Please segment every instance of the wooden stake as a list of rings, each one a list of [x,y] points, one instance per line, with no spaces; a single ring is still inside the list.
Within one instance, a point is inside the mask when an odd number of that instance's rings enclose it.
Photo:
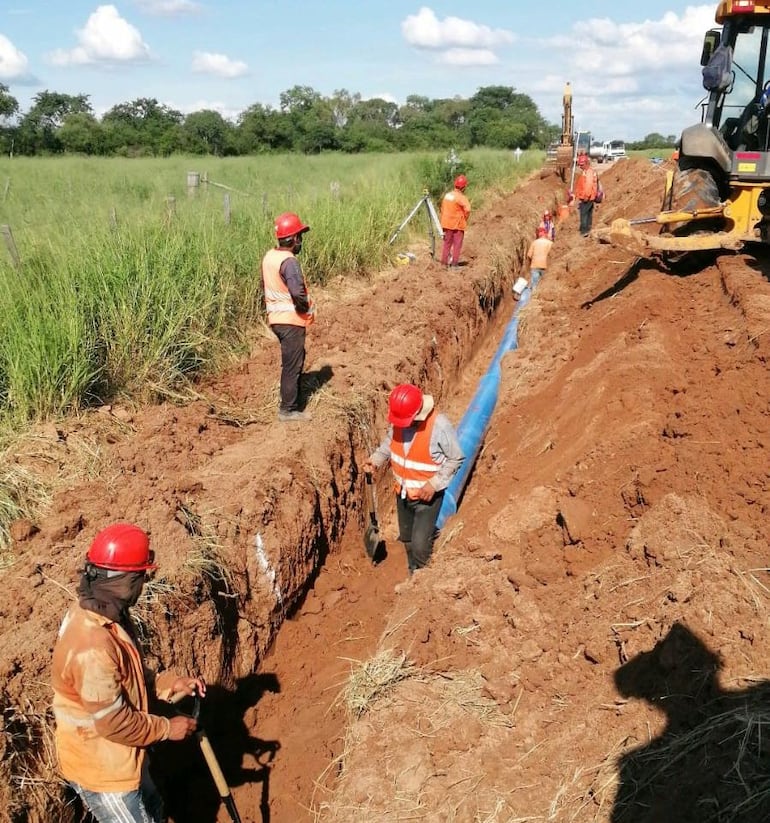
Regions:
[[[20,268],[21,264],[21,260],[13,236],[10,225],[5,224],[0,226],[0,235],[1,233],[15,268]]]

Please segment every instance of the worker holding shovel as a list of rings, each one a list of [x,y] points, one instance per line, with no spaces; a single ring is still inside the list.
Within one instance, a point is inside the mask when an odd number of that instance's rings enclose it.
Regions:
[[[390,392],[388,420],[391,424],[385,437],[379,446],[363,464],[363,471],[370,474],[389,460],[395,481],[396,503],[399,528],[399,539],[405,545],[409,575],[428,564],[432,554],[436,533],[435,527],[445,490],[464,461],[464,456],[452,424],[445,415],[435,411],[433,397],[411,384],[399,384]]]
[[[63,620],[54,649],[52,665],[53,707],[56,723],[56,745],[61,773],[99,823],[164,823],[163,801],[149,774],[146,749],[161,740],[181,741],[196,732],[197,720],[184,716],[166,717],[150,713],[145,671],[129,609],[137,602],[149,571],[156,568],[147,533],[130,523],[114,523],[98,533],[89,548],[78,591],[78,601],[71,606]],[[158,698],[169,698],[178,694],[205,696],[206,686],[201,677],[180,677],[166,671],[156,679],[155,688]]]

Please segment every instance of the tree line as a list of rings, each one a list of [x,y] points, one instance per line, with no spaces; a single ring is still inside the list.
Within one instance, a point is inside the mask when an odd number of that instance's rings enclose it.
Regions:
[[[560,134],[559,127],[544,120],[531,98],[507,86],[482,87],[470,98],[435,99],[411,94],[402,105],[379,98],[365,99],[342,88],[327,98],[309,86],[296,86],[280,94],[280,107],[254,103],[231,121],[212,109],[185,114],[148,97],[115,105],[100,118],[95,115],[87,94],[72,95],[46,90],[35,95],[28,111],[22,112],[9,87],[0,83],[0,149],[4,154],[46,155],[69,152],[90,155],[163,156],[178,152],[219,156],[292,151],[310,154],[325,151],[359,152],[484,147],[512,149],[543,148]]]

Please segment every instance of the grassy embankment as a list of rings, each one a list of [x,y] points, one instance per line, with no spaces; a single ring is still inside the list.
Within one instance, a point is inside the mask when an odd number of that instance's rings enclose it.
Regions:
[[[365,275],[383,265],[409,239],[406,231],[392,247],[387,241],[428,187],[436,197],[452,176],[440,155],[319,156],[271,156],[233,159],[187,158],[156,159],[0,158],[0,224],[10,225],[22,264],[15,268],[0,237],[0,446],[29,425],[120,398],[146,399],[161,396],[244,351],[248,333],[263,314],[259,261],[272,243],[272,218],[281,211],[294,210],[313,227],[302,253],[303,267],[311,283],[322,284],[333,275]],[[461,157],[471,181],[469,194],[477,208],[490,188],[510,186],[542,163],[542,152],[527,153],[517,165],[511,152],[475,151]],[[6,523],[34,506],[25,504],[17,476],[10,480],[0,456],[0,552],[7,541]],[[231,190],[211,185],[188,198],[186,186],[188,170],[198,170]],[[233,217],[226,225],[223,199],[228,193]],[[175,197],[173,213],[167,198]]]

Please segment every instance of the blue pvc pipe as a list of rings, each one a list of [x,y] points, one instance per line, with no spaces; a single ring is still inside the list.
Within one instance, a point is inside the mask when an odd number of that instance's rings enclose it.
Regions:
[[[539,279],[538,274],[533,274],[529,286],[525,288],[515,307],[511,318],[505,329],[499,346],[489,365],[487,372],[481,377],[475,394],[457,428],[458,439],[465,456],[464,462],[446,490],[435,528],[441,529],[448,518],[456,512],[469,476],[474,465],[490,423],[492,415],[498,399],[501,377],[501,361],[504,354],[517,348],[518,342],[519,312],[529,301],[531,294]]]

